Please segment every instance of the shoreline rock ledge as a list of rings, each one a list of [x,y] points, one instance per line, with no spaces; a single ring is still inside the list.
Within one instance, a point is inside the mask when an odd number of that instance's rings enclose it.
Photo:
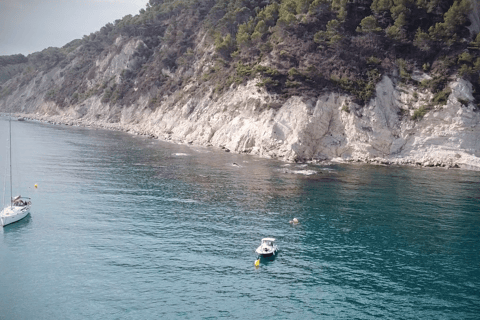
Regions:
[[[154,110],[147,108],[148,97],[141,98],[129,106],[112,105],[101,101],[100,97],[92,96],[81,103],[62,108],[49,101],[45,101],[43,96],[32,98],[36,90],[14,92],[1,102],[0,111],[13,112],[16,116],[59,124],[95,127],[144,135],[173,142],[207,146],[215,146],[232,152],[249,154],[292,162],[320,162],[325,161],[348,162],[360,162],[384,165],[411,165],[429,167],[459,168],[469,170],[480,170],[480,114],[473,103],[472,84],[460,78],[450,83],[451,93],[445,106],[434,106],[421,120],[414,121],[411,116],[422,106],[422,101],[429,101],[431,94],[403,84],[396,84],[394,79],[385,75],[376,87],[376,97],[364,106],[356,105],[348,95],[327,92],[314,99],[295,96],[283,102],[276,96],[257,86],[257,80],[252,80],[245,85],[231,86],[228,91],[220,96],[214,97],[212,92],[201,93],[184,88],[184,97],[175,103],[167,98]]]

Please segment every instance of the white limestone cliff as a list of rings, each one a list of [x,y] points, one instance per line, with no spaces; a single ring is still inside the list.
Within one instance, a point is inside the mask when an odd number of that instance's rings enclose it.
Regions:
[[[394,79],[384,76],[376,88],[376,97],[364,106],[355,105],[347,95],[335,93],[322,93],[317,99],[293,97],[282,103],[277,97],[256,86],[256,80],[238,86],[232,85],[223,95],[217,96],[212,92],[200,92],[195,89],[195,83],[187,84],[180,97],[165,96],[156,109],[147,108],[150,98],[144,95],[128,106],[103,103],[99,96],[93,96],[81,102],[62,108],[44,100],[46,82],[53,82],[61,86],[63,79],[61,69],[56,68],[46,74],[40,75],[5,98],[0,106],[1,111],[12,111],[29,118],[74,125],[94,126],[148,135],[175,142],[216,146],[234,152],[282,159],[286,161],[357,161],[387,164],[400,164],[453,167],[476,170],[480,170],[480,113],[474,110],[471,84],[463,80],[456,80],[450,84],[452,92],[445,106],[437,106],[418,121],[411,120],[412,113],[432,98],[430,93],[419,91],[415,88],[395,83]],[[123,43],[120,39],[116,44],[120,53],[99,57],[92,82],[118,75],[128,64],[138,43],[134,41]],[[458,100],[470,102],[466,106]],[[416,77],[429,77],[420,73]]]

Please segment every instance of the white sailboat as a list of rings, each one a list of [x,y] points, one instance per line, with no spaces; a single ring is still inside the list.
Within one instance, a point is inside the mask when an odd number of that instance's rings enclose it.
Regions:
[[[12,184],[12,143],[11,116],[9,119],[9,156],[10,178],[10,204],[5,207],[0,213],[0,223],[3,227],[7,225],[18,221],[26,217],[30,213],[30,209],[32,204],[29,198],[19,196],[13,197]]]

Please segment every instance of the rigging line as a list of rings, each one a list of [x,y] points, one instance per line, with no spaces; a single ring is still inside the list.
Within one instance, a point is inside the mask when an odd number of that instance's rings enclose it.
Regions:
[[[8,169],[7,163],[5,161],[5,172],[4,179],[3,194],[3,200],[2,205],[5,206],[6,204],[5,200],[6,190],[7,179]],[[7,154],[8,150],[8,144],[5,144],[6,148],[6,153],[4,154]]]
[[[9,141],[10,149],[9,156],[10,154],[10,206],[13,207],[13,201],[12,182],[12,144],[11,125],[11,115],[10,113],[9,122],[9,131],[10,137]]]
[[[2,196],[2,207],[6,205],[5,199],[6,191],[7,173],[8,169],[6,159],[8,157],[5,157],[5,169],[3,189]],[[6,143],[5,146],[5,155],[7,155],[8,151],[8,143]]]

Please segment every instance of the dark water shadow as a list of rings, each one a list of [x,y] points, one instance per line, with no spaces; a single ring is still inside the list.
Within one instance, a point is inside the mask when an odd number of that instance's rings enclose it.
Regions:
[[[276,254],[269,257],[260,257],[260,263],[268,265],[268,264],[272,263],[276,259],[279,254],[278,251]]]

